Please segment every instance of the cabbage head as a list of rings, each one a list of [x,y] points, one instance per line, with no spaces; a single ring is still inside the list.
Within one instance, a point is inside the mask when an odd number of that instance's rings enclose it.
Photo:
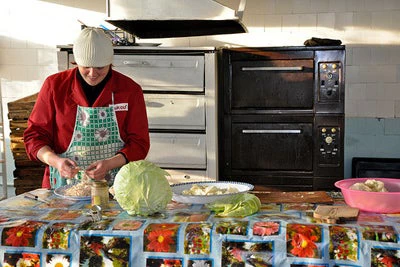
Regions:
[[[115,178],[113,188],[115,198],[121,207],[130,215],[148,216],[166,209],[167,204],[172,200],[172,190],[167,179],[169,173],[149,161],[143,160],[131,162],[121,167]]]

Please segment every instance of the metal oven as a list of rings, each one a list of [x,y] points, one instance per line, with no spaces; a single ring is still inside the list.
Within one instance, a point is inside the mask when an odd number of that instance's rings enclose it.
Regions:
[[[218,145],[219,179],[249,182],[255,185],[292,190],[316,190],[333,188],[335,181],[343,178],[344,132],[344,90],[345,46],[333,47],[293,47],[259,48],[224,48],[219,50],[218,63],[219,74],[218,103]]]

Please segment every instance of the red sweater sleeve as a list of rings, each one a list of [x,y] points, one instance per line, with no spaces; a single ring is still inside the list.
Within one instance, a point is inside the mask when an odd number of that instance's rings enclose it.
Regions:
[[[28,126],[24,133],[24,142],[26,150],[28,157],[32,160],[38,160],[37,155],[38,150],[44,146],[47,145],[54,149],[53,122],[55,119],[55,106],[52,100],[51,79],[47,78],[44,83],[38,95],[38,97],[28,120]]]

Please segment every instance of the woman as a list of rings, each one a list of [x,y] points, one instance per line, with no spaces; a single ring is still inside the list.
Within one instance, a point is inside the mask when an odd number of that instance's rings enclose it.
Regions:
[[[142,88],[130,78],[112,69],[113,53],[113,47],[111,41],[101,29],[93,28],[85,28],[74,42],[73,51],[77,67],[49,76],[45,81],[40,91],[36,102],[28,121],[28,126],[24,133],[24,140],[27,153],[31,160],[38,160],[48,165],[45,171],[42,187],[47,188],[56,188],[66,184],[66,179],[73,178],[82,170],[91,178],[97,180],[107,179],[111,184],[116,173],[121,166],[129,162],[146,158],[150,146],[147,117]]]

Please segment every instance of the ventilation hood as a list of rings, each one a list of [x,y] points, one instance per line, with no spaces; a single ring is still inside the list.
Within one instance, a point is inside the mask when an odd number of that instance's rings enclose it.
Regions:
[[[229,8],[213,0],[106,0],[107,8],[107,17],[106,21],[114,26],[131,34],[139,38],[158,38],[181,37],[223,34],[243,33],[247,31],[245,27],[241,22],[246,0],[241,0],[237,11]]]

